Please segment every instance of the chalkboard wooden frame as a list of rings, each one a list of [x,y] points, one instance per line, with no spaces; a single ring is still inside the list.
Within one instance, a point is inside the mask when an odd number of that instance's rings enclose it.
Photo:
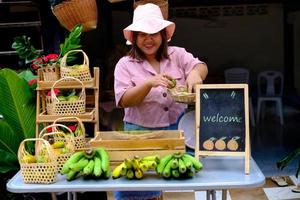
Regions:
[[[195,157],[199,159],[199,156],[241,156],[245,158],[245,173],[249,175],[250,167],[250,147],[249,124],[249,103],[248,84],[200,84],[196,86],[196,101],[195,124],[196,128],[195,143]],[[240,121],[241,125],[239,125],[242,129],[242,134],[240,136],[243,141],[243,145],[244,145],[242,149],[238,151],[229,151],[228,149],[222,150],[216,150],[215,148],[216,146],[212,149],[207,150],[201,149],[200,144],[204,145],[203,141],[200,141],[201,136],[204,136],[204,133],[201,133],[201,120],[203,120],[203,125],[206,116],[202,116],[202,111],[204,112],[205,108],[201,109],[201,104],[204,100],[208,101],[207,93],[217,95],[222,95],[221,92],[226,94],[227,90],[231,95],[233,90],[235,96],[236,93],[243,94],[238,97],[243,100],[238,104],[243,104],[241,109],[242,117],[245,117]],[[213,134],[208,136],[215,139]],[[210,103],[210,108],[215,105]],[[225,109],[230,109],[230,105]],[[215,100],[220,102],[220,98],[217,100]],[[234,129],[233,132],[237,132]],[[231,126],[228,127],[231,128]]]

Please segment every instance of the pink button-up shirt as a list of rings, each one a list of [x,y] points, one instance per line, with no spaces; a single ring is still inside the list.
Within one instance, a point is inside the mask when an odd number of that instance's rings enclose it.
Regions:
[[[176,103],[167,92],[165,87],[160,86],[158,87],[152,88],[141,104],[136,106],[125,108],[125,112],[124,121],[142,126],[151,128],[164,127],[168,126],[177,122],[178,117],[183,113],[186,107],[184,104]],[[128,56],[121,58],[117,64],[115,69],[114,76],[115,80],[114,85],[116,103],[117,107],[121,98],[128,89],[145,82],[149,77],[157,75],[156,71],[152,67],[146,60],[142,61],[139,61]],[[169,59],[162,59],[160,62],[160,73],[168,75],[175,79],[176,79],[177,85],[185,85],[186,78],[196,64],[203,63],[196,58],[190,53],[187,52],[184,48],[174,47],[168,47]]]

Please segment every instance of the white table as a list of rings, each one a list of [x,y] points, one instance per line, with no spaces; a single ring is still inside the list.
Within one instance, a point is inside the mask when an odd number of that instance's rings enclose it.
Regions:
[[[204,168],[191,179],[179,180],[174,179],[168,180],[159,177],[154,174],[148,174],[141,180],[128,180],[124,178],[103,180],[84,180],[80,178],[70,182],[67,181],[64,176],[59,175],[57,183],[49,184],[25,184],[22,179],[21,173],[19,171],[7,184],[7,190],[14,193],[32,193],[55,192],[69,192],[68,199],[71,199],[71,191],[73,195],[73,199],[76,199],[75,192],[100,191],[132,191],[177,190],[191,190],[198,191],[207,190],[207,199],[210,199],[210,195],[212,195],[212,199],[215,199],[215,190],[222,190],[223,194],[222,199],[226,200],[227,189],[238,188],[252,188],[262,186],[265,182],[265,177],[253,159],[250,160],[250,174],[246,175],[244,172],[244,159],[240,157],[208,157],[201,160],[203,164]]]

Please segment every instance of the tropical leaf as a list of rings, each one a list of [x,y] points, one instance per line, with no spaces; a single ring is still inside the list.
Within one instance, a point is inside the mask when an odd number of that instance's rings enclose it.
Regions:
[[[17,133],[15,133],[9,124],[3,120],[0,120],[0,150],[3,150],[13,155],[14,155],[15,158],[17,158],[17,154],[19,145],[24,138],[19,136]],[[1,160],[2,156],[1,158],[0,156],[0,162]]]
[[[10,125],[14,132],[21,138],[30,138],[35,136],[35,123],[36,113],[35,104],[30,103],[33,95],[28,84],[25,79],[19,77],[17,73],[10,69],[2,69],[0,72],[0,94],[1,98],[0,105],[0,114],[2,114],[6,122]]]
[[[10,171],[14,171],[19,169],[19,166],[17,157],[9,152],[3,151],[5,150],[0,149],[0,173],[5,173]]]
[[[20,76],[18,77],[24,78],[27,82],[33,79],[37,79],[37,76],[32,73],[33,72],[29,70],[25,70],[23,71],[18,74]]]

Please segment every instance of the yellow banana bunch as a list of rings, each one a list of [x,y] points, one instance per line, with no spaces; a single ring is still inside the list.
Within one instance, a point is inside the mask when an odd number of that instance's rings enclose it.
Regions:
[[[166,156],[162,158],[159,164],[157,165],[156,170],[157,173],[165,178],[172,178],[170,177],[177,178],[182,178],[193,177],[195,173],[196,173],[202,169],[202,163],[198,160],[196,159],[192,156],[186,153],[182,154],[183,153],[175,153]]]
[[[137,155],[132,159],[126,159],[112,171],[112,176],[114,179],[118,178],[122,176],[126,177],[128,179],[142,179],[144,175],[144,173],[148,171],[149,170],[154,170],[159,162],[160,158],[157,155],[153,156],[148,156],[140,159]]]
[[[95,148],[97,149],[93,149],[86,151],[78,151],[76,152],[72,155],[70,157],[65,163],[61,171],[61,174],[66,174],[67,176],[67,180],[70,181],[82,175],[87,178],[109,178],[111,173],[109,163],[109,157],[106,150],[102,148]]]

